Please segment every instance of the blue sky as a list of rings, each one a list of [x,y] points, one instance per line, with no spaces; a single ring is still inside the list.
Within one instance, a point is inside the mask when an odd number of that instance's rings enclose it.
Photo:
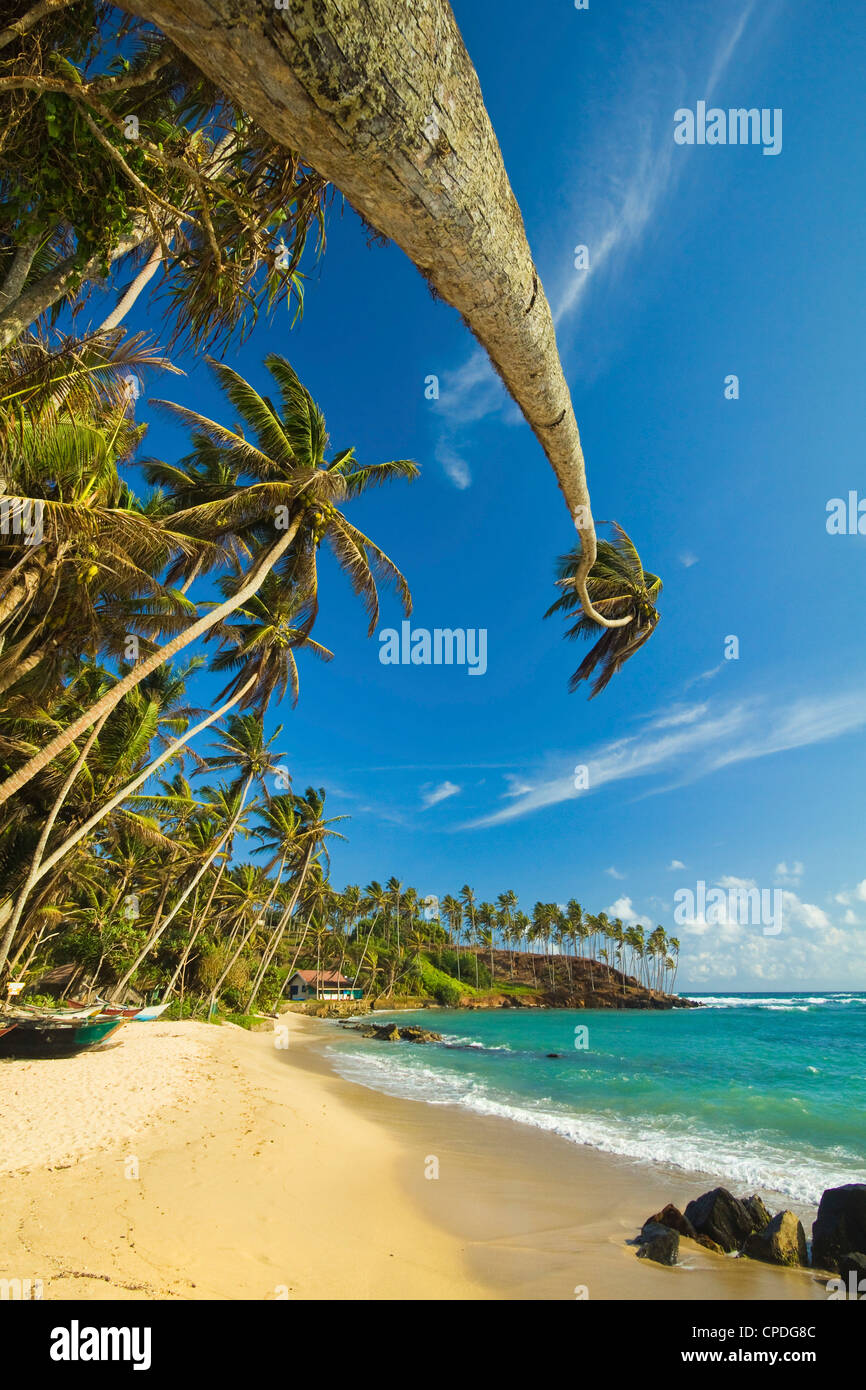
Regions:
[[[862,631],[866,537],[826,534],[826,502],[866,486],[862,437],[864,271],[862,118],[863,14],[854,0],[827,9],[789,4],[643,3],[529,6],[459,0],[454,8],[476,68],[556,322],[581,434],[596,518],[620,521],[665,585],[657,634],[596,701],[566,689],[583,649],[562,642],[562,620],[546,621],[555,557],[574,543],[574,531],[545,458],[453,310],[435,300],[397,247],[370,247],[355,214],[334,202],[324,258],[312,268],[303,323],[291,332],[284,314],[225,358],[261,386],[265,352],[284,352],[325,411],[334,450],[353,442],[362,461],[415,457],[422,479],[362,498],[350,513],[404,569],[414,594],[413,626],[487,629],[487,673],[475,678],[462,667],[384,666],[346,581],[325,561],[317,637],[337,653],[330,666],[301,661],[301,704],[273,711],[296,785],[324,784],[332,813],[352,815],[332,863],[336,885],[397,877],[439,897],[469,881],[481,900],[513,887],[524,906],[576,896],[587,909],[663,925],[681,938],[681,986],[701,989],[866,988],[866,855],[863,832],[866,720]],[[777,887],[786,895],[783,932],[770,938],[753,925],[673,922],[673,892],[699,882]],[[677,146],[673,112],[698,103],[783,110],[783,151],[772,158],[755,146]],[[149,380],[147,389],[213,414],[223,408],[201,362],[179,357],[187,377]],[[139,418],[153,421],[144,450],[173,460],[187,449],[183,433],[139,403]],[[159,333],[159,302],[138,306],[128,325]],[[385,597],[381,627],[400,624],[396,600]],[[589,767],[589,789],[574,790],[574,765]],[[739,400],[724,399],[725,376],[739,376]],[[574,269],[574,248],[588,246],[590,270]],[[439,377],[439,401],[424,399],[428,375]],[[725,639],[739,638],[739,660],[724,660]],[[218,687],[203,677],[199,704]]]

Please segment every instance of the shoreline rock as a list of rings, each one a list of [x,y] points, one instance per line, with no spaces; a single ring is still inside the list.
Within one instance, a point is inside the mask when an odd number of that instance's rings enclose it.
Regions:
[[[776,1214],[767,1225],[752,1234],[746,1241],[743,1252],[748,1257],[768,1263],[791,1267],[808,1266],[808,1256],[805,1232],[801,1222],[792,1211],[786,1210]]]
[[[842,1258],[854,1252],[866,1250],[866,1183],[854,1183],[826,1190],[821,1198],[816,1219],[812,1228],[812,1259],[814,1265],[834,1273],[838,1271]]]

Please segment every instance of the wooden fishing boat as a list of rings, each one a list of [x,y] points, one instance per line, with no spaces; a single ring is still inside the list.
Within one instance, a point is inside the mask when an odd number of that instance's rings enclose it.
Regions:
[[[169,1006],[169,1002],[158,1005],[148,1006],[135,1006],[125,1007],[98,1000],[100,1017],[118,1017],[129,1020],[135,1020],[143,1022],[157,1020]],[[86,1007],[75,1001],[69,1001],[80,1007]]]
[[[135,1012],[132,1020],[139,1022],[156,1021],[169,1007],[169,1001],[163,1004],[146,1007]]]
[[[120,1028],[126,1020],[118,1019],[87,1019],[76,1021],[59,1022],[49,1019],[0,1017],[0,1056],[46,1056],[70,1054],[89,1049],[103,1042]]]
[[[72,1022],[83,1021],[96,1016],[102,1011],[99,1005],[66,1008],[62,1006],[43,1006],[23,1004],[16,1004],[9,1007],[8,1011],[13,1017],[36,1018],[61,1022]]]

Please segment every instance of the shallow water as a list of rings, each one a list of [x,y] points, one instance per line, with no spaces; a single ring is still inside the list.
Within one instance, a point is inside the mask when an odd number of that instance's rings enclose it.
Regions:
[[[341,1075],[375,1089],[433,1104],[451,1104],[551,1131],[575,1143],[696,1173],[712,1173],[738,1189],[783,1194],[796,1203],[815,1205],[825,1187],[866,1179],[866,993],[694,995],[706,1008],[668,1012],[565,1010],[422,1011],[420,1021],[444,1035],[443,1044],[394,1047],[340,1029],[329,1049]],[[399,1022],[417,1021],[414,1015],[400,1014]]]

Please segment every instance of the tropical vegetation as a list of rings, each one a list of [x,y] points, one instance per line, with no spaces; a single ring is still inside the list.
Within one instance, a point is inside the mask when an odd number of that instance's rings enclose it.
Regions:
[[[346,576],[372,636],[384,583],[410,613],[408,581],[386,550],[351,519],[361,494],[418,476],[413,461],[361,462],[351,446],[331,450],[324,415],[285,355],[264,358],[261,390],[218,357],[207,358],[224,405],[207,416],[184,400],[174,349],[226,350],[282,305],[293,324],[302,308],[305,257],[322,251],[329,187],[313,166],[258,122],[169,36],[99,0],[13,0],[0,40],[0,987],[13,978],[58,996],[82,992],[176,1000],[175,1008],[209,1015],[277,1007],[295,968],[336,969],[374,998],[412,994],[447,1002],[519,983],[520,960],[554,980],[552,961],[600,961],[658,991],[674,984],[676,941],[566,906],[539,903],[526,915],[510,891],[480,903],[468,884],[435,906],[396,880],[337,890],[331,883],[329,850],[346,832],[320,787],[294,785],[284,724],[300,693],[305,661],[335,658],[318,637],[321,554]],[[654,628],[660,581],[645,572],[624,532],[597,551],[591,519],[579,527],[583,548],[563,563],[560,601],[580,635],[602,633],[585,676],[601,663],[600,687]],[[157,372],[172,385],[153,405],[187,430],[189,449],[179,460],[150,457],[136,407],[142,387]],[[159,305],[160,344],[126,330],[124,321],[145,292]],[[545,376],[560,390],[555,344],[546,351]],[[580,443],[545,445],[557,468]],[[86,322],[106,284],[114,303]],[[569,501],[586,497],[581,458]]]

